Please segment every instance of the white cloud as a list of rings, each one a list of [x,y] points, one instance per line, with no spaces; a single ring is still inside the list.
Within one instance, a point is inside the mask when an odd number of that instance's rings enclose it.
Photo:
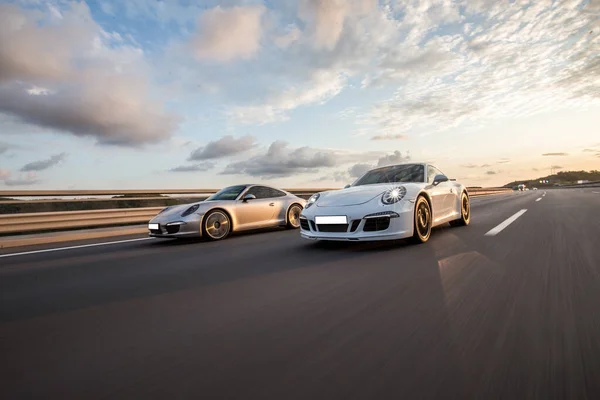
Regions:
[[[307,29],[312,41],[313,46],[318,49],[326,49],[330,50],[334,48],[340,39],[345,28],[346,20],[363,16],[371,12],[376,8],[377,0],[301,0],[299,4],[299,16],[307,25]]]
[[[598,32],[591,29],[597,22],[592,15],[578,10],[578,6],[587,7],[583,1],[574,1],[556,6],[548,2],[516,2],[512,4],[493,2],[489,8],[482,3],[466,9],[478,13],[478,27],[465,36],[432,37],[421,45],[406,43],[399,45],[397,54],[391,53],[384,57],[376,73],[372,73],[367,83],[400,84],[393,99],[376,105],[359,121],[377,133],[391,134],[415,131],[428,132],[441,131],[468,121],[477,122],[506,117],[515,118],[531,115],[540,112],[580,106],[600,98],[600,72],[597,55]],[[423,8],[428,8],[429,2],[422,2]],[[447,21],[453,18],[439,17]]]
[[[248,59],[252,57],[259,51],[262,34],[261,18],[265,10],[263,6],[240,6],[225,8],[218,6],[201,14],[198,20],[198,31],[189,44],[193,53],[199,60],[211,60],[219,62],[227,62],[237,59]]]
[[[12,175],[10,171],[5,169],[0,169],[0,181],[4,181],[5,186],[30,186],[36,184],[40,182],[35,172],[29,172],[25,174],[20,174],[19,178],[11,178]]]
[[[164,140],[169,137],[176,127],[177,118],[164,110],[162,103],[152,99],[147,67],[141,50],[125,46],[115,48],[106,44],[106,40],[115,41],[116,35],[107,33],[93,21],[86,3],[74,2],[60,12],[62,17],[58,22],[55,14],[41,14],[35,11],[21,9],[13,5],[0,4],[0,84],[0,112],[16,118],[23,123],[42,127],[59,132],[68,132],[76,136],[89,136],[95,138],[99,143],[133,145]]]
[[[323,103],[336,96],[343,90],[347,78],[342,74],[331,71],[315,71],[310,81],[300,87],[293,87],[286,90],[267,99],[265,103],[252,106],[237,106],[228,112],[235,122],[246,124],[260,124],[287,120],[287,112],[299,107]]]
[[[204,162],[200,163],[191,165],[184,165],[176,167],[173,168],[168,171],[172,172],[202,172],[207,171],[213,168],[214,168],[215,164],[211,162]]]
[[[284,49],[288,47],[293,43],[299,40],[301,33],[297,26],[292,26],[288,31],[288,32],[280,36],[276,36],[273,40],[277,47]]]
[[[364,163],[379,159],[380,163],[388,157],[395,157],[394,153],[390,156],[383,152],[352,152],[347,150],[315,148],[307,146],[290,148],[287,142],[281,141],[274,141],[265,152],[243,161],[228,164],[222,174],[246,175],[268,179],[293,176],[304,173],[315,173],[321,170],[353,163]],[[338,175],[339,180],[342,175]]]
[[[45,170],[54,166],[60,163],[66,158],[67,154],[63,152],[59,154],[51,156],[50,158],[42,160],[31,162],[25,165],[21,168],[21,172],[25,172],[40,171]]]
[[[195,161],[221,158],[249,151],[257,145],[255,138],[251,136],[247,136],[236,138],[230,135],[227,135],[217,140],[209,142],[206,146],[199,147],[191,153],[189,160],[197,160]]]

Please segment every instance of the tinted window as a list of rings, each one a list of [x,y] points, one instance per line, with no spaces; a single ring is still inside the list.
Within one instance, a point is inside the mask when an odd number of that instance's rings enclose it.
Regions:
[[[236,186],[233,186],[225,188],[207,198],[206,201],[217,200],[235,200],[242,192],[247,187],[244,185],[240,185]]]
[[[258,199],[264,199],[273,197],[270,188],[262,186],[254,186],[248,190],[247,194],[253,194]]]
[[[421,164],[408,164],[404,165],[394,166],[380,168],[370,171],[352,185],[357,186],[373,184],[408,182],[424,182],[425,176],[424,166]]]
[[[270,197],[281,197],[286,196],[286,193],[279,190],[273,188],[269,188]]]

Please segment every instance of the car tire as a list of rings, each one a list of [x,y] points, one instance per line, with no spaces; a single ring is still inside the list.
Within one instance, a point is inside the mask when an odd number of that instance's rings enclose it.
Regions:
[[[430,204],[424,196],[420,196],[416,199],[413,218],[414,233],[412,239],[413,243],[419,244],[427,242],[430,238],[432,226],[432,216]]]
[[[471,216],[470,209],[470,200],[468,195],[464,191],[461,196],[460,204],[461,212],[461,216],[459,219],[451,221],[450,224],[452,227],[465,226],[469,225]]]
[[[294,203],[289,208],[287,212],[286,221],[286,227],[289,229],[296,229],[300,228],[300,215],[303,209],[301,205]]]
[[[221,210],[212,210],[205,215],[202,221],[202,233],[205,238],[212,241],[222,240],[229,236],[231,229],[231,221],[229,215],[225,212]]]

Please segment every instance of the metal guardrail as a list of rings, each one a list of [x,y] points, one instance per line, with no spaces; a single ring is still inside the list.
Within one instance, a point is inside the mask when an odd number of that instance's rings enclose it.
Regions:
[[[135,224],[149,221],[153,217],[164,207],[148,207],[144,208],[110,209],[106,210],[74,211],[63,212],[8,214],[0,215],[0,234],[21,233],[54,230],[67,230],[79,228],[121,225]]]
[[[129,208],[80,211],[48,212],[5,214],[0,215],[0,234],[4,235],[39,232],[44,231],[69,230],[87,228],[136,224],[146,223],[165,207],[144,207],[142,208]],[[201,190],[181,190],[171,191],[167,190],[145,191],[13,191],[0,192],[0,197],[20,197],[53,196],[101,195],[111,194],[115,195],[130,194],[160,194],[176,192],[180,194],[199,193],[206,195],[216,192],[216,190],[199,189]],[[470,196],[481,196],[509,192],[514,190],[505,188],[468,188]],[[302,197],[308,197],[314,193],[332,189],[287,189],[287,191]],[[90,199],[87,201],[96,201],[96,199]]]
[[[594,182],[590,182],[578,184],[574,184],[566,185],[556,186],[556,188],[576,188],[595,187],[600,187],[600,181],[592,181]]]

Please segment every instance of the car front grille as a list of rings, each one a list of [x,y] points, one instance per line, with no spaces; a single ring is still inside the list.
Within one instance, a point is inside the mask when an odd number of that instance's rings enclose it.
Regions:
[[[322,232],[347,232],[348,228],[348,224],[318,224],[317,226],[319,231]]]
[[[390,218],[388,217],[383,217],[381,218],[371,218],[367,219],[363,228],[363,231],[367,232],[380,231],[388,229],[390,224]]]

